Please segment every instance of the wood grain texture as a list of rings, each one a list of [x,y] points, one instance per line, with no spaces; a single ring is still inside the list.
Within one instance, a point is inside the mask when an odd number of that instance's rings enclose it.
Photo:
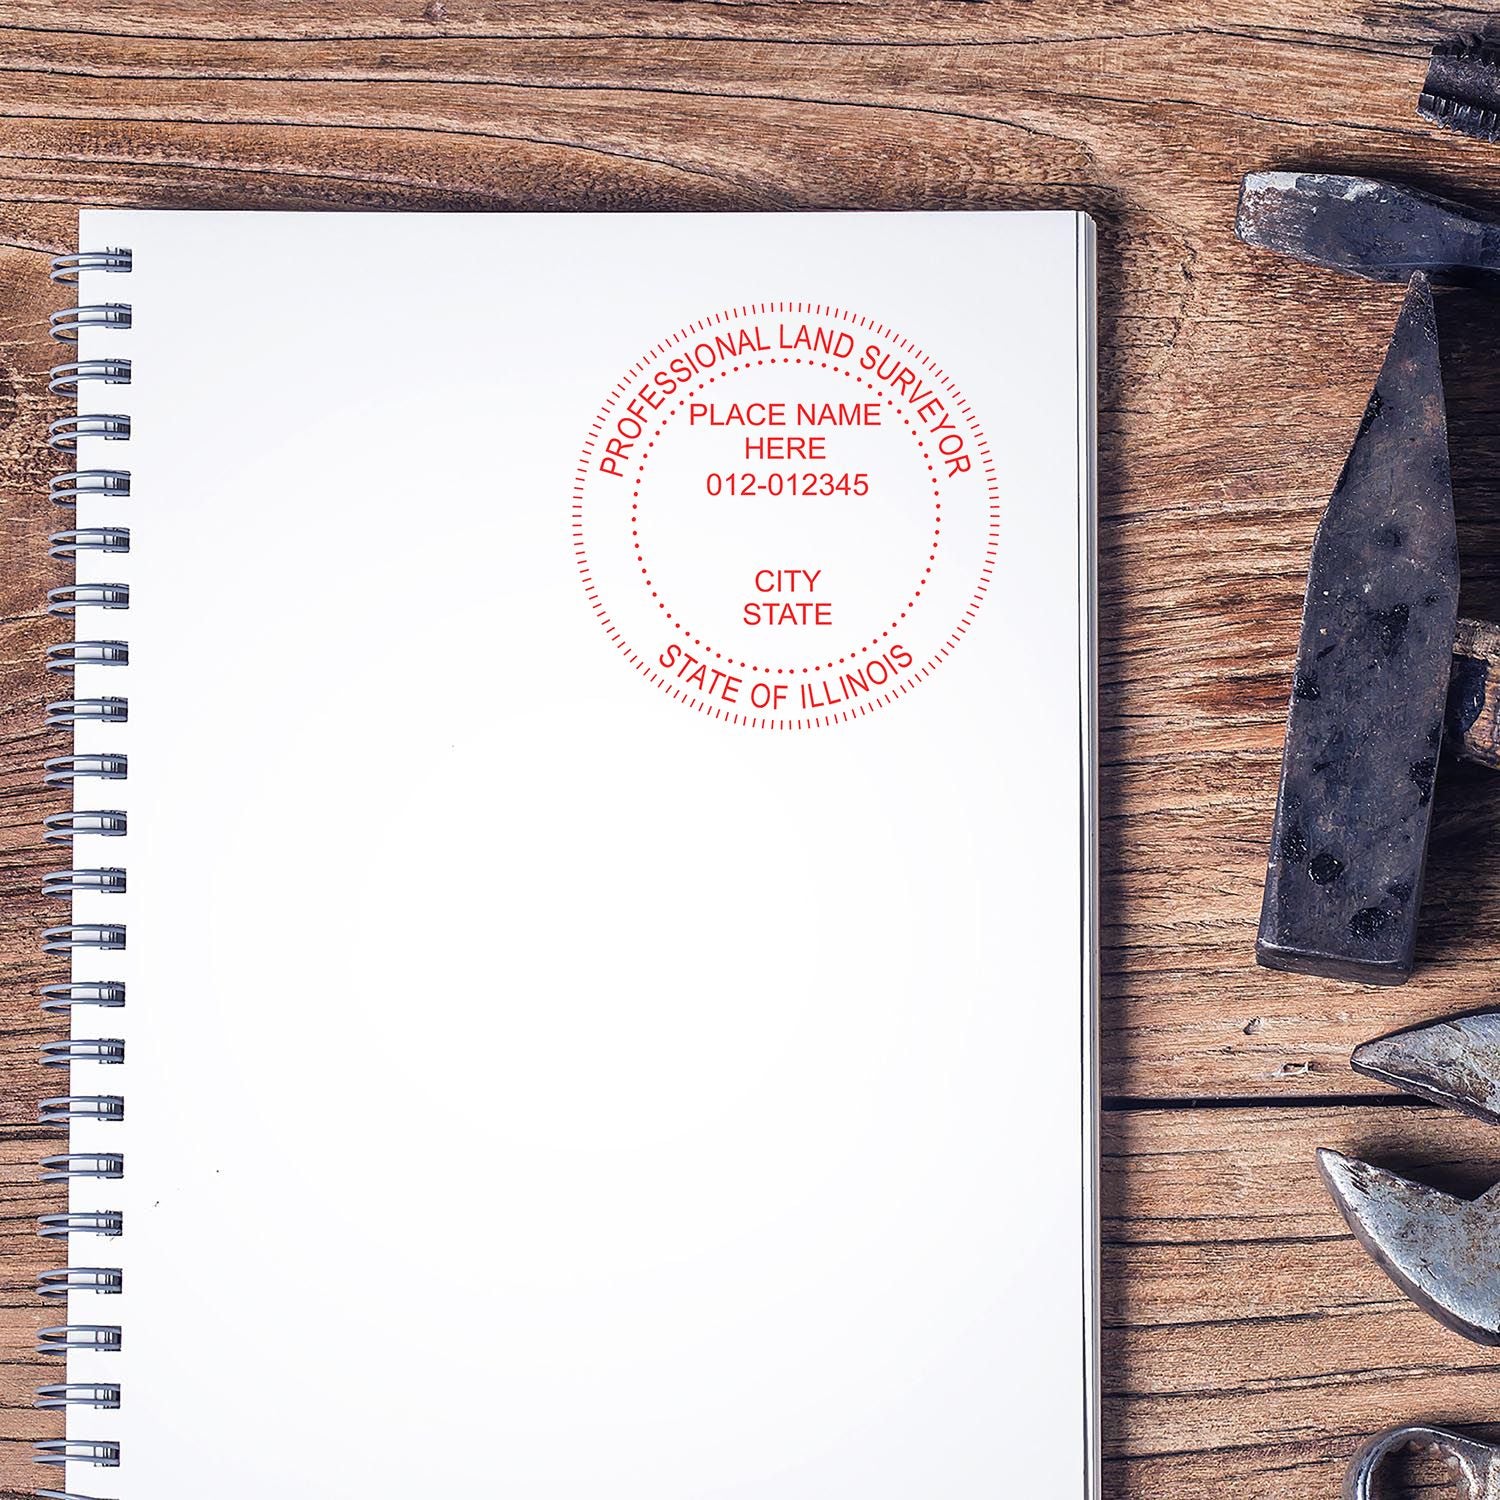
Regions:
[[[1418,1417],[1476,1428],[1490,1437],[1500,1416],[1500,1365],[1493,1351],[1469,1344],[1409,1304],[1355,1244],[1318,1180],[1312,1151],[1325,1145],[1368,1157],[1456,1192],[1474,1193],[1500,1177],[1500,1133],[1416,1104],[1385,1109],[1354,1107],[1123,1112],[1109,1116],[1105,1136],[1105,1333],[1107,1494],[1160,1500],[1334,1498],[1350,1454],[1371,1432]]]
[[[1123,1109],[1106,1117],[1107,1489],[1111,1496],[1328,1497],[1357,1438],[1387,1420],[1497,1417],[1497,1361],[1416,1314],[1358,1253],[1315,1181],[1312,1146],[1338,1145],[1473,1187],[1500,1175],[1500,1135],[1434,1110],[1332,1102],[1379,1091],[1346,1067],[1352,1044],[1387,1028],[1487,1002],[1500,968],[1500,781],[1478,767],[1443,767],[1417,975],[1404,989],[1374,990],[1264,973],[1251,958],[1307,550],[1395,317],[1401,292],[1269,259],[1233,239],[1235,192],[1244,170],[1304,166],[1395,175],[1500,215],[1500,150],[1428,128],[1414,110],[1431,42],[1486,22],[1484,11],[1417,0],[1228,0],[1209,15],[1185,0],[1070,5],[825,3],[476,4],[465,0],[371,0],[357,8],[216,0],[0,0],[0,973],[0,1249],[0,1500],[31,1488],[26,1442],[52,1426],[29,1410],[31,1332],[46,1318],[25,1290],[48,1253],[27,1231],[43,1199],[30,1164],[43,1152],[34,986],[50,973],[37,954],[44,810],[41,651],[61,634],[43,615],[49,420],[46,255],[72,246],[78,205],[480,210],[1076,207],[1100,225],[1105,1090]],[[1467,614],[1500,612],[1500,301],[1462,292],[1440,302]]]

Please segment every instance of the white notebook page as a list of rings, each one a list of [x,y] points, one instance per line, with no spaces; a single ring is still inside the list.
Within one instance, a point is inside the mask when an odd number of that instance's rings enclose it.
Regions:
[[[80,245],[133,249],[130,275],[86,274],[81,301],[130,303],[133,327],[85,333],[80,357],[130,357],[130,386],[85,387],[80,409],[130,414],[130,442],[83,441],[79,467],[129,468],[131,498],[82,505],[78,525],[128,524],[130,555],[84,554],[80,578],[130,583],[129,614],[81,615],[79,636],[129,638],[129,668],[80,673],[78,691],[128,693],[129,725],[81,731],[77,748],[128,751],[128,781],[79,784],[76,806],[128,809],[129,838],[78,842],[73,863],[128,868],[126,895],[78,898],[74,920],[127,922],[127,952],[77,955],[76,977],[127,979],[125,1010],[75,1013],[75,1035],[125,1037],[124,1066],[75,1068],[72,1091],[122,1093],[125,1122],[77,1127],[73,1150],[122,1150],[124,1179],[74,1185],[74,1207],[124,1209],[121,1238],[72,1241],[74,1263],[122,1266],[122,1296],[74,1295],[69,1320],[121,1325],[122,1350],[72,1358],[70,1379],[120,1381],[120,1411],[73,1413],[70,1433],[122,1443],[118,1471],[69,1465],[67,1489],[125,1500],[482,1494],[529,1500],[968,1500],[1089,1494],[1093,1470],[1093,956],[1090,948],[1092,225],[1077,215],[472,216],[85,212]]]

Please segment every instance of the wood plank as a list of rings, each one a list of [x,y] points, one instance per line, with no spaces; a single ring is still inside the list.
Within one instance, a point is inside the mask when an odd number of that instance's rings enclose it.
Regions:
[[[1500,1179],[1500,1133],[1448,1112],[1416,1106],[1128,1111],[1107,1116],[1104,1157],[1106,1494],[1168,1500],[1264,1500],[1325,1500],[1337,1494],[1344,1465],[1361,1440],[1384,1427],[1421,1420],[1485,1427],[1500,1420],[1500,1355],[1462,1339],[1411,1305],[1359,1249],[1320,1184],[1312,1156],[1318,1145],[1358,1154],[1455,1192],[1472,1194]]]
[[[36,1277],[41,1270],[60,1263],[58,1244],[42,1240],[36,1233],[37,1215],[64,1207],[61,1190],[40,1184],[38,1162],[43,1155],[58,1149],[59,1132],[32,1127],[28,1129],[0,1128],[0,1279],[0,1498],[30,1493],[37,1484],[37,1470],[31,1460],[31,1444],[38,1439],[61,1435],[62,1425],[56,1413],[37,1412],[32,1405],[37,1387],[64,1379],[61,1360],[35,1353],[35,1335],[40,1328],[65,1321],[61,1307],[42,1301],[35,1293]]]

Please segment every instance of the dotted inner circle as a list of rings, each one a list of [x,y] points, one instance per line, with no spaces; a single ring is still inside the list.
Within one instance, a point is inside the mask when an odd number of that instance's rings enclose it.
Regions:
[[[874,319],[827,305],[780,301],[734,307],[689,324],[657,344],[633,364],[608,395],[585,439],[574,483],[572,522],[574,551],[590,605],[612,641],[634,668],[669,695],[716,719],[767,729],[806,729],[848,721],[894,701],[931,674],[967,632],[989,588],[998,554],[999,513],[998,482],[990,448],[961,392],[944,372],[908,339]],[[585,536],[585,502],[596,451],[613,410],[653,364],[692,337],[756,316],[788,314],[834,319],[883,340],[917,364],[941,388],[951,408],[963,417],[979,462],[988,503],[983,556],[973,594],[956,626],[925,663],[913,666],[887,688],[833,711],[797,713],[791,706],[769,714],[696,696],[659,670],[655,662],[636,651],[614,623],[593,579]],[[915,425],[877,383],[825,360],[796,357],[771,358],[727,364],[678,396],[651,434],[631,481],[631,542],[644,585],[673,629],[721,663],[753,673],[795,675],[834,669],[879,648],[924,593],[942,538],[942,498],[933,457]],[[722,378],[762,363],[823,367],[876,391],[910,431],[933,478],[933,530],[927,562],[908,600],[883,632],[868,643],[820,666],[770,667],[741,660],[706,643],[678,619],[659,596],[640,542],[638,523],[641,480],[656,443],[673,415],[692,397]]]
[[[941,535],[941,489],[936,477],[932,481],[934,500],[934,528],[929,557],[916,587],[887,629],[863,646],[851,649],[847,655],[813,666],[774,668],[751,663],[718,651],[677,620],[660,595],[643,553],[636,523],[639,510],[640,487],[649,457],[672,416],[687,402],[677,401],[653,432],[637,469],[632,492],[632,542],[640,570],[650,594],[673,627],[719,660],[746,670],[773,672],[778,675],[825,671],[876,648],[907,615],[922,594],[936,558]],[[725,367],[718,375],[711,375],[684,394],[688,399],[703,392],[708,385],[737,372],[757,366],[782,364],[828,368],[878,393],[879,387],[852,371],[829,365],[827,361],[771,357]],[[886,406],[896,413],[917,443],[930,474],[936,472],[930,453],[909,418],[901,412],[892,398],[882,397]]]

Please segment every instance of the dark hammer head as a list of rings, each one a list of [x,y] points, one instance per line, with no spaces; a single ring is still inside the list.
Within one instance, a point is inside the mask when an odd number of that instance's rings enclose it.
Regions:
[[[1467,281],[1500,268],[1500,249],[1495,228],[1458,205],[1397,184],[1371,179],[1322,173],[1268,172],[1249,174],[1243,179],[1235,232],[1246,244],[1279,252],[1322,267],[1357,274],[1373,280],[1405,282],[1418,270],[1438,280]]]
[[[1435,315],[1427,279],[1413,276],[1378,380],[1315,539],[1308,577],[1256,954],[1262,965],[1362,982],[1400,983],[1411,971],[1457,616],[1458,557]]]

